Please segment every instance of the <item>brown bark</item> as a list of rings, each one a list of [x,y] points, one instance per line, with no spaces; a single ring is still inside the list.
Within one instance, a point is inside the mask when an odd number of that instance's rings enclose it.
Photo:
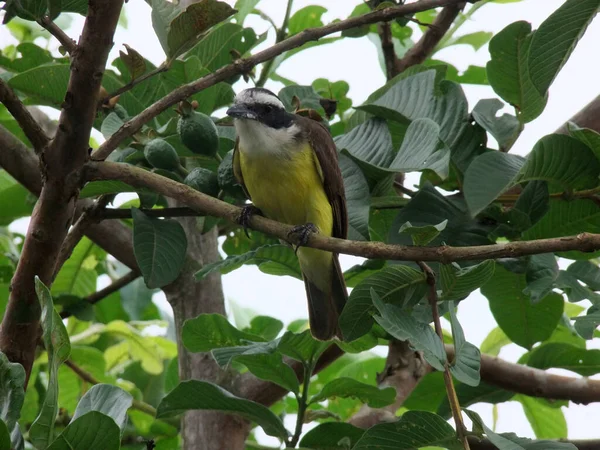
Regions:
[[[571,122],[575,123],[579,127],[584,128],[588,128],[600,133],[600,94],[595,99],[588,103],[585,107],[572,117],[570,118],[568,122],[564,124],[554,132],[561,134],[568,134],[567,123]]]
[[[46,285],[51,282],[57,256],[73,216],[80,183],[78,172],[88,158],[88,144],[95,113],[95,103],[88,100],[98,92],[123,0],[103,1],[96,0],[89,3],[88,12],[81,38],[81,44],[72,60],[71,75],[56,134],[54,138],[42,153],[43,174],[45,181],[38,201],[34,209],[19,262],[11,284],[11,292],[3,321],[0,330],[0,348],[11,361],[21,363],[25,370],[27,384],[33,362],[39,331],[40,307],[35,291],[34,279],[37,275]]]

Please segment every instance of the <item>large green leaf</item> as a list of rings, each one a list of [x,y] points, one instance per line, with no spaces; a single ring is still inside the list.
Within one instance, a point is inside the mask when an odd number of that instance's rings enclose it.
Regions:
[[[541,369],[560,368],[572,371],[583,376],[591,376],[600,373],[600,350],[594,349],[587,350],[567,343],[555,342],[550,342],[542,345],[531,351],[527,360],[527,365]]]
[[[441,446],[447,448],[459,448],[454,429],[441,417],[433,413],[422,411],[408,411],[401,416],[400,420],[396,422],[377,425],[367,430],[354,447],[353,450],[395,450],[419,448],[429,446]]]
[[[319,341],[313,338],[309,330],[307,330],[300,333],[294,333],[288,330],[282,337],[278,346],[278,350],[285,355],[301,362],[306,365],[311,366],[315,363],[320,355],[327,349],[330,344],[327,342]]]
[[[29,433],[30,439],[34,446],[40,448],[46,448],[53,438],[54,423],[58,412],[58,370],[60,365],[68,359],[71,350],[68,333],[60,317],[54,308],[50,292],[36,275],[35,281],[36,293],[40,302],[42,310],[41,322],[43,331],[43,340],[48,356],[48,388],[39,414],[31,426]]]
[[[47,65],[38,66],[13,76],[8,82],[11,87],[25,94],[32,99],[34,103],[56,107],[60,107],[64,99],[70,75],[70,68],[69,64],[56,63],[46,64]]]
[[[12,431],[19,418],[24,401],[25,395],[24,387],[25,379],[25,372],[21,364],[15,363],[11,363],[3,353],[0,353],[0,404],[3,406],[0,409],[0,420],[7,426],[8,431]]]
[[[567,271],[595,291],[600,291],[600,268],[595,264],[591,262],[587,261],[576,261],[567,268]]]
[[[181,383],[163,398],[157,409],[157,418],[164,418],[179,414],[188,410],[213,410],[238,415],[260,425],[268,435],[284,439],[288,438],[288,433],[280,419],[265,406],[233,395],[219,386],[208,382],[196,380],[190,380]]]
[[[127,411],[132,403],[132,396],[119,387],[108,384],[98,384],[91,387],[89,391],[85,393],[78,404],[72,419],[73,421],[82,416],[92,411],[97,411],[113,419],[123,432],[127,423]]]
[[[448,221],[444,219],[441,223],[433,225],[427,225],[418,227],[414,226],[409,222],[407,222],[400,227],[399,233],[405,233],[411,236],[414,246],[425,246],[438,236],[446,227]]]
[[[4,170],[0,169],[0,226],[7,225],[17,219],[31,215],[35,201],[35,197],[24,187],[13,178]]]
[[[294,35],[308,28],[318,27],[323,25],[321,18],[323,14],[328,11],[325,7],[317,5],[311,5],[300,9],[291,16],[288,23],[288,31],[290,35]]]
[[[363,280],[353,289],[340,317],[340,327],[346,341],[352,341],[369,332],[373,324],[371,313],[376,311],[373,305],[370,290],[374,289],[379,296],[387,302],[402,305],[406,303],[412,304],[418,302],[425,294],[426,288],[425,277],[422,273],[407,266],[395,265],[383,269]]]
[[[150,218],[136,208],[132,208],[132,214],[134,226],[133,237],[134,253],[146,284],[150,288],[157,288],[162,287],[172,282],[179,276],[186,258],[187,240],[185,233],[182,227],[177,221],[169,219],[160,220]]]
[[[11,449],[11,435],[6,424],[3,420],[0,419],[0,448],[5,449]]]
[[[48,450],[118,450],[120,447],[120,432],[119,428],[112,418],[97,411],[91,411],[72,421],[48,448]]]
[[[528,59],[528,55],[532,39],[531,24],[522,20],[511,24],[493,37],[489,45],[491,59],[486,66],[489,83],[497,94],[508,103],[518,108],[520,122],[529,122],[539,116],[545,107],[547,101],[546,92],[540,94],[532,82],[530,77]]]
[[[514,396],[513,392],[507,391],[497,386],[492,385],[482,382],[477,386],[473,387],[460,383],[455,383],[455,387],[458,399],[460,404],[463,408],[474,404],[481,403],[497,404],[505,402],[509,400]],[[437,413],[445,418],[451,418],[451,411],[447,396],[448,395],[444,395],[441,402],[437,408]]]
[[[563,298],[559,294],[551,293],[534,305],[528,296],[522,293],[526,286],[525,274],[517,274],[510,272],[499,265],[497,265],[494,275],[480,290],[488,298],[491,311],[498,324],[510,339],[516,344],[529,349],[536,343],[547,339],[553,332],[562,316],[564,304]]]
[[[364,433],[364,430],[347,423],[326,422],[320,424],[305,434],[299,443],[300,447],[318,450],[331,450],[339,448],[339,442],[347,442],[351,449]]]
[[[595,17],[600,7],[600,0],[568,0],[562,5],[541,24],[539,28],[533,35],[528,55],[529,72],[532,83],[541,95],[545,95],[555,78],[568,59],[589,24]]]
[[[69,258],[61,268],[54,281],[51,290],[53,295],[68,294],[84,297],[96,291],[96,285],[97,273],[95,269],[103,252],[87,237],[83,237],[77,244]]]
[[[567,425],[562,409],[549,406],[547,402],[541,399],[530,397],[523,395],[518,395],[514,398],[521,403],[526,416],[535,434],[536,438],[541,439],[564,439],[568,434]]]
[[[395,389],[390,387],[382,389],[378,387],[359,382],[351,378],[345,378],[341,377],[331,381],[324,386],[321,391],[311,397],[309,403],[321,402],[329,398],[337,397],[346,398],[350,397],[359,399],[363,402],[374,408],[380,408],[392,404],[395,400],[396,393]]]
[[[493,260],[487,260],[476,265],[463,268],[457,265],[453,264],[442,265],[440,270],[441,276],[441,285],[442,293],[440,298],[443,300],[461,300],[486,283],[494,275],[495,264]]]
[[[520,125],[518,119],[514,116],[506,113],[499,117],[497,115],[498,111],[505,106],[499,99],[481,99],[475,106],[472,112],[473,119],[495,138],[499,146],[499,150],[504,150],[510,147],[518,137]]]
[[[373,317],[383,328],[395,338],[401,340],[408,340],[413,348],[418,351],[422,351],[424,357],[429,364],[436,369],[441,371],[445,370],[445,365],[447,361],[446,353],[442,342],[430,325],[418,321],[396,306],[389,304],[385,304],[372,287],[371,292],[372,300],[379,313]]]
[[[451,320],[452,336],[454,341],[455,353],[455,357],[450,369],[455,378],[465,384],[471,386],[475,386],[479,385],[480,379],[480,350],[472,344],[466,341],[462,327],[457,318],[453,302],[449,306],[449,311]]]
[[[299,384],[298,379],[293,369],[282,360],[281,354],[277,353],[265,353],[263,354],[254,354],[242,355],[235,357],[235,361],[246,366],[251,373],[262,380],[269,381],[279,385],[293,393],[298,394],[299,390]]]
[[[573,137],[577,139],[589,147],[595,154],[597,159],[600,159],[600,134],[594,130],[586,128],[578,128],[574,123],[569,122],[568,126],[569,134]]]
[[[483,341],[480,346],[480,351],[485,354],[493,356],[497,356],[502,348],[507,345],[511,343],[511,341],[501,328],[495,327],[486,337]]]
[[[216,348],[233,347],[243,345],[246,341],[257,342],[262,342],[265,340],[257,335],[244,332],[239,330],[229,323],[225,317],[219,314],[202,314],[193,319],[189,319],[184,322],[182,333],[182,340],[186,348],[193,352],[206,352]]]
[[[357,164],[345,155],[339,155],[339,163],[342,174],[345,189],[346,205],[348,213],[348,239],[359,240],[368,240],[369,236],[369,223],[370,199],[369,186],[365,177]]]

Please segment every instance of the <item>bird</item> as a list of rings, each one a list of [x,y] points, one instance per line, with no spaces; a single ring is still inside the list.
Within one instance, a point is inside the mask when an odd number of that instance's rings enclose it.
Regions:
[[[310,118],[287,112],[279,97],[267,89],[255,87],[239,91],[226,114],[232,117],[237,136],[233,154],[233,169],[235,177],[252,203],[243,208],[239,221],[246,229],[250,216],[258,213],[268,218],[293,226],[291,233],[299,235],[299,244],[296,251],[307,295],[310,333],[318,340],[325,341],[336,338],[344,340],[339,325],[339,317],[348,299],[348,293],[337,253],[305,247],[311,234],[315,233],[345,239],[348,231],[348,221],[343,178],[338,162],[338,154],[334,141],[325,125]]]

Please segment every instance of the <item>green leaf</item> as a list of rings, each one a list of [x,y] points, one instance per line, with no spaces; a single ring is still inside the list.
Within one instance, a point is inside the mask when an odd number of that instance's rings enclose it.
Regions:
[[[583,376],[591,376],[600,373],[600,350],[594,349],[587,350],[567,343],[555,342],[550,342],[542,345],[531,351],[527,360],[527,365],[540,369],[559,368],[571,371]]]
[[[113,419],[116,424],[120,427],[122,433],[124,432],[127,421],[127,410],[131,407],[133,399],[131,395],[119,387],[108,384],[98,384],[91,387],[89,391],[85,393],[78,404],[72,419],[73,421],[82,416],[92,411],[97,411]]]
[[[277,349],[280,339],[275,339],[277,340],[266,342],[260,342],[244,341],[244,345],[230,347],[214,348],[211,352],[215,360],[221,367],[226,368],[234,358],[244,355],[264,355],[262,354],[270,355],[277,351]]]
[[[240,331],[228,322],[226,318],[219,314],[202,314],[193,319],[189,319],[184,322],[182,333],[182,340],[185,346],[189,351],[196,352],[206,352],[216,348],[231,347],[242,345],[247,341],[264,342],[263,338],[256,335]]]
[[[498,111],[505,106],[499,99],[482,99],[477,103],[472,112],[473,119],[495,138],[501,151],[511,147],[517,138],[519,134],[520,125],[518,119],[514,116],[506,113],[498,117]]]
[[[561,409],[552,407],[540,399],[519,394],[515,396],[515,400],[519,401],[522,405],[525,414],[535,434],[536,438],[541,439],[563,439],[568,435],[567,424],[563,413]]]
[[[41,322],[43,331],[42,337],[48,356],[48,388],[39,414],[31,426],[29,436],[33,445],[38,448],[46,448],[53,438],[54,423],[58,412],[58,370],[61,364],[68,359],[71,351],[69,337],[61,318],[54,309],[50,292],[36,275],[35,280],[36,293],[40,302],[42,310]]]
[[[497,404],[506,402],[514,396],[514,393],[503,389],[496,386],[481,382],[478,386],[474,387],[459,383],[455,383],[455,386],[459,402],[463,408],[474,404],[481,403]],[[437,409],[437,413],[445,418],[451,418],[451,410],[446,394],[442,398],[443,400]]]
[[[457,265],[453,264],[442,265],[440,270],[441,274],[441,287],[442,289],[441,300],[461,300],[483,285],[493,276],[495,268],[495,264],[493,260],[487,260],[481,263],[463,268]]]
[[[406,313],[396,306],[384,303],[375,290],[371,288],[372,301],[380,314],[373,317],[377,322],[381,326],[396,339],[410,341],[411,345],[415,350],[423,352],[423,356],[430,365],[438,370],[443,371],[447,361],[446,354],[443,343],[430,326],[418,321]]]
[[[501,328],[495,327],[486,337],[481,344],[480,349],[481,353],[487,354],[493,356],[498,356],[501,349],[505,346],[511,343],[511,341]]]
[[[70,69],[69,64],[57,63],[52,63],[32,68],[14,76],[7,82],[11,87],[25,94],[36,104],[58,107],[62,104],[66,91],[70,74]]]
[[[455,354],[454,360],[450,368],[451,372],[457,380],[470,386],[477,386],[480,382],[480,352],[478,348],[465,340],[464,332],[457,318],[453,302],[449,306],[449,311],[451,319],[452,336],[454,340]]]
[[[150,192],[150,191],[133,187],[125,183],[118,181],[100,181],[96,182],[90,182],[85,185],[80,194],[80,198],[89,198],[104,194],[114,194],[130,192]]]
[[[303,448],[308,448],[318,450],[331,450],[340,448],[338,443],[343,442],[348,444],[348,448],[353,448],[357,441],[361,438],[365,431],[348,423],[325,422],[320,424],[306,433],[300,441],[299,446]]]
[[[331,381],[324,386],[321,391],[310,398],[309,403],[314,403],[321,402],[333,397],[350,398],[357,398],[362,402],[367,404],[373,408],[380,408],[392,404],[395,400],[396,393],[395,389],[390,387],[382,389],[376,386],[365,384],[350,378],[338,378]]]
[[[563,297],[553,292],[536,304],[532,304],[531,299],[522,292],[526,286],[525,275],[512,273],[497,265],[494,275],[480,290],[488,299],[491,311],[498,324],[510,339],[516,344],[529,349],[536,343],[547,339],[553,332],[562,316],[564,305]]]
[[[369,236],[369,217],[370,207],[369,203],[370,197],[369,186],[365,177],[357,164],[345,155],[339,155],[339,163],[342,174],[345,189],[346,205],[348,213],[348,239],[361,240],[368,240]]]
[[[291,16],[288,23],[288,32],[290,36],[298,33],[308,28],[319,27],[323,25],[321,18],[323,14],[327,12],[327,8],[317,5],[311,5],[300,9]]]
[[[96,292],[96,280],[98,275],[95,269],[103,252],[87,237],[83,237],[77,244],[69,258],[61,268],[52,286],[51,290],[53,295],[65,294],[69,294],[80,297],[84,297],[92,293]]]
[[[371,313],[376,311],[373,305],[370,291],[372,287],[385,301],[399,305],[416,303],[425,296],[426,289],[425,278],[422,273],[407,266],[395,265],[383,269],[365,279],[356,286],[350,294],[349,299],[342,312],[339,322],[345,341],[352,341],[368,333],[374,323]]]
[[[405,233],[410,235],[413,241],[413,245],[418,246],[425,246],[438,236],[446,227],[448,221],[446,220],[435,225],[429,225],[417,227],[408,222],[404,223],[399,229],[399,233]]]
[[[6,424],[5,424],[3,420],[0,420],[0,448],[5,449],[11,449],[11,435]]]
[[[561,69],[567,61],[579,40],[600,9],[600,0],[568,0],[562,5],[544,21],[533,35],[528,55],[528,63],[531,80],[540,95],[544,96]]]
[[[523,293],[530,296],[533,303],[536,303],[551,292],[559,273],[558,265],[554,253],[547,253],[545,254],[532,255],[529,259],[527,267],[526,276],[527,285]]]
[[[283,323],[279,320],[269,316],[264,316],[260,315],[252,318],[249,326],[242,330],[243,331],[255,335],[260,336],[266,340],[272,340],[276,338],[279,333],[283,328]]]
[[[550,202],[548,187],[547,183],[543,181],[534,181],[527,183],[513,207],[509,212],[511,220],[514,224],[518,226],[520,230],[526,230],[539,221],[548,211]]]
[[[253,10],[259,2],[261,0],[237,0],[235,4],[235,8],[238,12],[235,16],[236,22],[241,25],[242,25],[246,18]]]
[[[266,434],[286,440],[289,435],[280,419],[266,407],[260,404],[235,396],[217,385],[207,382],[195,380],[182,382],[172,391],[165,396],[157,408],[157,418],[162,418],[174,416],[188,410],[213,410],[238,415],[257,424],[262,427]]]
[[[465,174],[464,185],[464,193],[467,204],[473,216],[477,215],[500,195],[514,185],[525,162],[522,157],[497,151],[489,151],[477,157],[469,166]]]
[[[4,170],[0,170],[0,226],[7,225],[17,219],[31,215],[36,199],[31,193]]]
[[[242,364],[247,367],[250,372],[258,378],[263,380],[272,382],[295,394],[299,394],[299,384],[298,379],[293,369],[283,361],[281,354],[277,353],[264,353],[262,354],[255,354],[241,355],[234,357],[235,361]]]
[[[0,410],[0,420],[5,424],[9,431],[13,430],[20,416],[25,397],[25,392],[24,388],[25,380],[25,372],[21,364],[17,363],[11,363],[3,353],[0,353],[0,403],[2,407]]]
[[[311,366],[315,363],[320,355],[327,349],[330,344],[328,342],[318,341],[313,338],[309,330],[303,332],[298,334],[288,331],[283,335],[278,346],[278,350],[285,355],[301,362],[306,365]]]
[[[600,291],[600,268],[595,264],[591,262],[587,261],[576,261],[567,267],[567,271],[595,291]]]
[[[453,428],[441,417],[433,413],[422,411],[406,411],[397,422],[376,425],[366,431],[352,450],[395,450],[419,448],[429,446],[441,446],[447,448],[457,448],[458,443]]]
[[[134,253],[146,284],[150,288],[159,288],[171,283],[179,276],[186,258],[187,240],[185,233],[182,227],[177,221],[169,219],[162,220],[149,218],[137,208],[131,208],[134,226],[133,237]]]
[[[580,128],[576,125],[569,121],[568,126],[568,130],[570,135],[586,145],[593,151],[597,159],[600,159],[600,134],[593,130],[586,128]]]
[[[21,0],[17,1],[13,0],[14,1],[7,1],[3,8],[6,12],[3,20],[3,24],[7,24],[13,17],[17,16],[27,20],[35,21],[42,18],[47,12],[48,0]]]
[[[120,447],[120,435],[119,428],[113,419],[102,413],[95,411],[91,411],[72,421],[48,448],[48,450],[118,450]]]
[[[300,102],[300,108],[310,108],[315,110],[324,116],[324,110],[319,101],[321,98],[317,93],[312,86],[306,86],[292,85],[294,86],[285,87],[279,91],[278,96],[281,100],[287,110],[291,112],[295,111],[297,105],[294,102],[294,97],[297,97]]]
[[[477,32],[469,33],[450,40],[444,47],[455,45],[464,44],[472,46],[475,51],[479,50],[482,47],[489,42],[494,33],[482,31]]]

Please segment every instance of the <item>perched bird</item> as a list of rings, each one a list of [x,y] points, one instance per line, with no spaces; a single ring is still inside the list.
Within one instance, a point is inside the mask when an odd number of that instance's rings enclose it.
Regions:
[[[265,217],[294,226],[292,233],[299,233],[301,244],[306,242],[313,231],[327,236],[347,238],[347,214],[343,180],[339,166],[336,147],[327,129],[319,122],[299,115],[288,113],[280,99],[271,91],[261,88],[249,88],[238,93],[232,106],[226,113],[233,118],[238,138],[234,152],[233,163],[235,176],[254,205],[244,208],[240,221],[245,227],[251,214],[259,210]],[[337,254],[300,246],[297,253],[307,293],[310,327],[312,335],[319,340],[329,340],[335,336],[342,337],[338,324],[338,318],[348,298],[347,291]]]

